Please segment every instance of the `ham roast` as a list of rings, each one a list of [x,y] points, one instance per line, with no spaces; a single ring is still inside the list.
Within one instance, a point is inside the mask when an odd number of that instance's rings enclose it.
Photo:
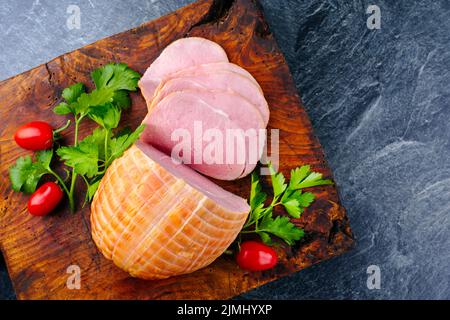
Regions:
[[[259,132],[266,127],[269,116],[269,110],[261,88],[254,78],[244,69],[229,62],[226,53],[217,43],[201,38],[185,38],[176,41],[166,47],[145,73],[139,83],[149,111],[143,122],[147,125],[139,141],[111,164],[100,183],[91,205],[91,223],[93,240],[103,255],[133,276],[148,279],[159,279],[192,272],[208,265],[223,253],[238,235],[247,218],[250,208],[246,200],[223,189],[203,175],[230,180],[245,176],[253,170],[261,154],[265,141]],[[248,141],[232,150],[236,157],[236,162],[229,164],[221,164],[206,162],[195,163],[195,150],[199,149],[204,153],[212,145],[196,140],[188,151],[178,154],[185,163],[177,162],[171,156],[175,143],[170,137],[176,129],[184,129],[195,138],[195,122],[201,122],[204,130],[213,129],[225,135],[228,128],[252,132],[259,140],[253,155],[257,158],[252,160],[248,151],[253,148]],[[213,143],[214,151],[221,150],[218,144]],[[241,162],[236,155],[246,153]],[[229,149],[221,149],[227,157]]]
[[[183,164],[176,164],[171,158],[145,143],[138,143],[125,152],[123,156],[113,162],[102,179],[91,206],[91,222],[93,239],[105,257],[112,260],[118,266],[133,276],[148,279],[159,279],[195,271],[209,264],[222,254],[233,241],[243,226],[250,209],[245,200],[221,188],[203,176]]]

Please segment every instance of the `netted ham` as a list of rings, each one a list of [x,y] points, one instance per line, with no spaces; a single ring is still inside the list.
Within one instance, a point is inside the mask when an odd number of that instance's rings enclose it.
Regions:
[[[182,164],[177,164],[168,156],[146,144],[140,143],[132,147],[120,158],[115,160],[102,180],[91,207],[92,236],[96,244],[106,258],[113,260],[115,264],[135,277],[147,279],[159,279],[195,271],[209,264],[222,254],[237,236],[248,215],[249,207],[244,199],[226,191],[193,170]]]

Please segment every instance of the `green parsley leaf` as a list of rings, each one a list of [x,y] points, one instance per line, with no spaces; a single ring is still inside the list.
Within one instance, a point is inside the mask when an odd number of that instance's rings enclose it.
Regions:
[[[102,89],[97,89],[88,94],[86,93],[81,94],[77,101],[75,105],[76,114],[87,114],[92,108],[104,105],[112,102],[114,95],[114,91],[108,88],[100,88]]]
[[[272,165],[272,164],[269,163],[269,170],[271,174],[272,186],[273,186],[274,196],[276,198],[280,195],[285,191],[287,186],[285,183],[285,179],[284,175],[280,172],[277,173],[274,169]]]
[[[323,185],[327,185],[332,184],[332,181],[328,179],[326,180],[322,180],[322,174],[315,172],[311,172],[309,164],[295,169],[291,171],[291,178],[289,186],[289,190],[294,190]]]
[[[53,110],[54,113],[60,115],[65,115],[71,113],[73,113],[73,109],[65,102],[61,102],[60,104],[56,106]]]
[[[96,128],[91,135],[87,136],[82,140],[81,144],[87,144],[96,146],[98,151],[98,159],[104,161],[105,153],[104,147],[104,143],[107,133],[109,136],[109,133],[107,129],[103,128]]]
[[[266,201],[267,197],[267,194],[262,191],[261,185],[259,179],[259,178],[256,172],[253,172],[251,176],[251,183],[250,200],[249,200],[251,208],[254,209],[258,208],[262,204]]]
[[[110,148],[110,156],[108,162],[109,163],[110,163],[115,159],[121,156],[124,152],[126,150],[138,139],[140,135],[143,131],[145,127],[145,125],[140,125],[135,131],[129,134],[124,134],[112,139],[111,140],[109,144]]]
[[[114,91],[121,90],[136,91],[138,86],[138,82],[141,77],[139,73],[133,70],[123,63],[111,63],[95,70],[90,74],[97,88],[108,88]]]
[[[284,241],[289,245],[293,245],[297,241],[301,239],[304,235],[304,231],[302,229],[298,228],[292,223],[290,222],[288,217],[284,216],[278,216],[274,219],[270,216],[265,216],[260,223],[259,227],[263,232],[270,233],[276,236]]]
[[[302,209],[309,206],[314,200],[315,196],[309,192],[303,193],[299,190],[289,190],[289,187],[283,196],[281,200],[281,204],[285,207],[286,211],[294,218],[299,218],[301,213],[305,210]]]
[[[93,108],[89,111],[88,116],[98,124],[103,127],[109,130],[117,127],[120,121],[121,115],[121,110],[115,106],[111,103],[107,103],[107,104],[99,106]]]
[[[260,237],[263,242],[264,243],[268,245],[273,245],[273,242],[270,235],[267,232],[259,231],[257,233]]]
[[[76,102],[77,100],[81,95],[81,94],[85,93],[85,89],[84,84],[80,83],[76,83],[76,84],[70,86],[64,89],[62,93],[62,96],[66,101],[69,104]]]
[[[99,153],[98,146],[87,142],[88,141],[83,140],[77,146],[63,147],[57,150],[57,153],[67,166],[72,167],[76,173],[81,175],[85,175],[90,178],[94,176],[98,173],[98,169]]]
[[[305,188],[323,185],[328,185],[332,184],[332,181],[328,179],[326,180],[322,180],[322,175],[321,173],[311,172],[303,181],[297,185],[297,188]]]
[[[297,185],[304,179],[307,177],[310,172],[310,166],[308,165],[304,165],[302,166],[291,170],[290,180],[289,187],[291,190],[295,190]]]
[[[42,150],[37,152],[36,154],[36,158],[38,162],[44,169],[49,170],[50,170],[50,165],[53,155],[53,150],[51,149],[49,150]]]
[[[52,157],[52,150],[44,150],[37,153],[35,162],[33,162],[30,156],[21,157],[17,159],[15,165],[9,169],[9,175],[13,191],[22,191],[26,193],[33,193],[36,189],[38,183],[41,177],[49,172],[50,164]]]
[[[295,199],[289,199],[288,201],[282,202],[282,203],[289,215],[295,218],[299,218],[302,212],[303,212],[303,208],[300,206],[299,202]]]
[[[98,188],[99,184],[101,180],[99,180],[93,183],[88,185],[86,197],[87,196],[87,201],[91,202]]]
[[[129,107],[131,104],[131,100],[128,91],[124,90],[117,90],[119,91],[115,91],[113,99],[114,104],[121,109],[125,109]]]
[[[309,192],[301,193],[299,192],[301,191],[297,191],[293,194],[296,195],[296,198],[299,203],[299,205],[303,207],[307,207],[311,205],[315,198],[315,195]]]

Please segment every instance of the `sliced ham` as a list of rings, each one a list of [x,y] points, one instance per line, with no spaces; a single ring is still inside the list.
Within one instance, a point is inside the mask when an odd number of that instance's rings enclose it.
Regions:
[[[215,72],[206,72],[202,74],[194,73],[190,75],[186,72],[181,72],[182,76],[170,79],[160,84],[152,101],[149,107],[149,112],[155,106],[170,93],[188,90],[193,91],[202,91],[215,90],[227,92],[241,96],[257,107],[263,119],[265,125],[267,125],[269,118],[269,108],[263,94],[257,86],[247,77],[235,72],[227,71],[219,71]]]
[[[183,69],[171,74],[167,75],[164,79],[168,80],[185,76],[190,76],[208,73],[214,73],[221,72],[225,71],[234,72],[246,77],[256,85],[262,94],[262,90],[255,78],[245,69],[233,63],[229,62],[217,62],[215,63],[206,63]]]
[[[194,37],[177,40],[165,48],[160,55],[146,71],[139,84],[147,103],[149,113],[144,122],[150,125],[144,134],[146,142],[156,146],[168,154],[172,154],[172,149],[176,144],[171,139],[171,134],[176,128],[192,129],[193,121],[200,121],[207,124],[207,129],[217,127],[220,122],[220,129],[241,129],[245,131],[249,129],[259,130],[266,127],[270,114],[268,106],[260,86],[248,71],[228,61],[226,54],[220,46],[209,40]],[[240,178],[250,173],[254,168],[264,146],[264,139],[260,139],[257,152],[248,149],[250,144],[246,143],[247,150],[235,150],[241,155],[245,155],[245,163],[240,162],[223,164],[204,163],[200,164],[189,161],[189,165],[200,172],[213,178],[230,180]],[[189,92],[203,97],[195,102],[190,98],[190,106],[182,107],[180,98],[167,99],[171,94]],[[235,108],[224,113],[228,115],[235,114],[239,119],[233,119],[226,124],[223,120],[209,120],[221,118],[216,111],[222,108],[221,104],[225,104],[228,109]],[[175,106],[174,110],[163,110],[162,106],[171,108]],[[224,101],[214,98],[220,93]],[[205,153],[197,147],[194,153]],[[254,115],[255,108],[259,112],[260,117]],[[205,147],[212,144],[206,142],[201,145]],[[192,104],[200,110],[193,110]],[[259,117],[262,118],[262,127]],[[251,114],[247,119],[246,114]],[[223,96],[228,93],[228,97]]]
[[[243,173],[251,172],[260,158],[264,145],[265,140],[259,136],[261,129],[265,128],[265,123],[260,113],[255,106],[239,95],[228,93],[212,91],[185,91],[171,93],[159,102],[147,116],[144,122],[147,126],[142,135],[143,141],[151,144],[170,156],[174,151],[176,156],[181,156],[184,162],[194,169],[206,175],[217,179],[232,180],[242,177]],[[206,134],[210,128],[221,134],[210,141],[206,140],[202,134]],[[240,136],[244,142],[239,144],[237,140],[226,139],[229,133],[234,133]],[[177,147],[183,140],[189,142],[183,146],[184,152],[188,149],[190,154],[180,154]],[[220,144],[214,152],[214,141]],[[174,135],[181,130],[179,137]],[[184,131],[188,135],[183,135]],[[248,137],[243,136],[248,133]]]
[[[184,69],[204,64],[220,62],[228,62],[227,55],[220,45],[214,42],[203,38],[193,37],[179,39],[168,45],[146,71],[139,82],[139,86],[144,97],[147,101],[151,101],[154,93],[160,82],[170,75]]]
[[[112,260],[118,266],[136,277],[147,279],[159,279],[192,272],[208,265],[224,252],[236,237],[243,225],[250,209],[245,200],[224,190],[193,170],[184,165],[175,163],[171,158],[145,143],[140,142],[131,147],[121,158],[115,160],[107,171],[99,186],[91,207],[91,222],[93,239],[105,257]]]

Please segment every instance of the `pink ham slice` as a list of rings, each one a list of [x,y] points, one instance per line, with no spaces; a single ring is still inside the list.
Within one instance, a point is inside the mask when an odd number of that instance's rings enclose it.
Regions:
[[[260,113],[254,105],[238,95],[228,93],[212,91],[200,91],[194,92],[185,91],[171,93],[159,102],[143,121],[147,126],[142,135],[142,140],[154,146],[167,154],[179,155],[180,137],[171,136],[180,129],[189,135],[182,140],[189,143],[184,147],[190,154],[182,154],[183,161],[189,163],[190,167],[206,175],[217,179],[232,180],[239,178],[253,170],[261,155],[264,145],[264,137],[260,137],[260,129],[265,128],[265,123]],[[208,141],[194,131],[196,122],[198,129],[200,124],[205,135],[210,128],[223,136],[210,137],[212,140]],[[236,140],[226,139],[227,130],[239,133],[247,133],[248,137],[243,139],[245,143],[239,145]],[[214,155],[218,155],[216,164],[214,159]],[[211,148],[213,144],[217,149]]]
[[[228,62],[227,56],[224,50],[216,43],[203,38],[189,37],[175,41],[165,48],[160,55],[151,65],[144,74],[139,83],[141,91],[147,102],[152,100],[155,91],[161,81],[171,74],[187,68],[203,64],[221,62]]]
[[[215,63],[207,63],[179,70],[179,71],[174,73],[166,75],[165,79],[168,80],[185,76],[189,76],[208,73],[214,73],[226,71],[231,72],[237,73],[247,78],[255,84],[262,94],[262,90],[255,78],[245,69],[233,63],[229,62],[217,62]]]
[[[235,72],[225,71],[220,70],[216,72],[208,72],[201,74],[190,75],[186,72],[179,72],[180,77],[174,78],[161,83],[157,90],[157,92],[148,110],[150,110],[169,94],[173,92],[184,91],[188,90],[195,91],[200,91],[217,90],[239,95],[244,98],[257,107],[263,118],[264,124],[267,125],[269,118],[269,109],[266,100],[258,87],[247,77]]]

